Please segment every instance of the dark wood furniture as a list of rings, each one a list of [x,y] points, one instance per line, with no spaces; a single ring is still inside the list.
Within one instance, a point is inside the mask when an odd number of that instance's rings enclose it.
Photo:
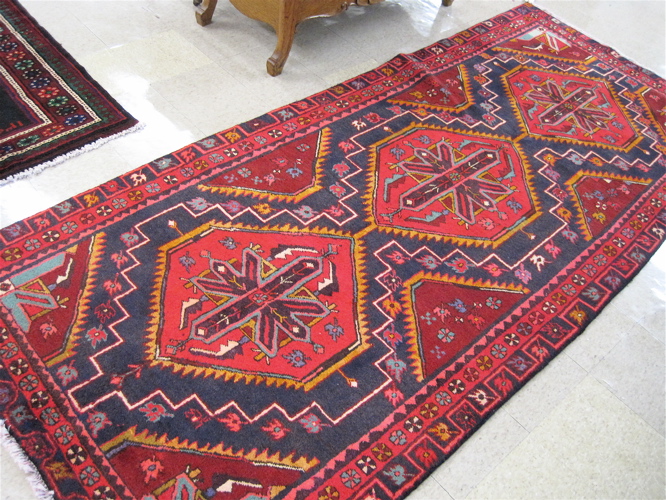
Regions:
[[[302,21],[313,17],[332,16],[344,11],[351,5],[359,5],[364,6],[378,3],[384,0],[229,0],[233,5],[247,17],[267,23],[275,29],[277,36],[277,44],[275,50],[267,62],[267,72],[274,77],[280,74],[289,55],[292,45],[297,25]],[[196,19],[201,26],[205,26],[211,22],[218,0],[203,0],[197,8]],[[454,0],[442,0],[443,6],[450,6]]]

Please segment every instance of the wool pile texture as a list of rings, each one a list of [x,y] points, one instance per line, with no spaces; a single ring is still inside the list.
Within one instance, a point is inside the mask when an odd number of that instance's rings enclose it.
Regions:
[[[18,3],[12,0],[0,0],[0,180],[19,177],[46,166],[57,163],[70,156],[86,150],[136,126],[137,122],[102,88],[86,72]]]
[[[524,4],[410,55],[399,55],[377,69],[192,144],[0,231],[0,416],[55,498],[136,499],[396,499],[405,497],[525,383],[572,341],[645,264],[661,243],[666,229],[665,81],[531,5]],[[2,58],[15,51],[3,37]]]

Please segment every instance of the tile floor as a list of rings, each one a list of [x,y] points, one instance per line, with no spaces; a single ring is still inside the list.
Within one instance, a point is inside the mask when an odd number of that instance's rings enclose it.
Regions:
[[[389,0],[371,8],[352,8],[340,17],[307,21],[299,27],[292,53],[282,76],[271,79],[263,69],[276,41],[271,29],[238,14],[228,2],[221,0],[213,24],[203,29],[195,23],[190,0],[23,0],[29,11],[121,104],[145,124],[146,128],[28,179],[0,187],[0,228],[16,221],[198,139],[318,91],[374,67],[400,52],[411,52],[519,4],[519,0],[457,0],[451,8],[439,8],[439,0]],[[665,498],[665,355],[666,251],[665,247],[587,330],[507,404],[449,460],[410,496],[410,500],[428,499],[497,498]],[[666,2],[637,0],[536,0],[536,4],[658,74],[666,76],[665,18]],[[4,450],[0,456],[0,500],[31,500],[35,498],[25,478]]]

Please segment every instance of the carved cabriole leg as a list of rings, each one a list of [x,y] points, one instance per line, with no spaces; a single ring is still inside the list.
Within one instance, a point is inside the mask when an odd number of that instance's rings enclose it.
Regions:
[[[296,27],[300,19],[296,16],[296,8],[299,0],[279,0],[279,14],[278,23],[276,28],[277,38],[277,44],[274,52],[267,61],[267,71],[272,76],[278,76],[282,71],[290,52],[295,34]]]
[[[442,5],[444,6],[448,6],[452,5],[452,4],[454,0],[442,0]]]
[[[197,23],[202,26],[205,26],[211,23],[213,14],[215,10],[218,0],[203,0],[203,2],[198,6],[195,14]]]

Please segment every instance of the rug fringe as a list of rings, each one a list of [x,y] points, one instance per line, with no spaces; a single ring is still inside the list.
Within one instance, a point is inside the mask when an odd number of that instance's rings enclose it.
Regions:
[[[646,64],[638,62],[632,58],[627,56],[622,52],[614,48],[610,43],[601,41],[595,36],[590,35],[586,30],[579,28],[576,24],[562,18],[562,16],[555,14],[545,7],[541,6],[541,0],[523,0],[523,3],[530,3],[549,15],[564,23],[568,26],[575,29],[575,30],[593,40],[610,48],[620,57],[642,68],[650,70],[653,74],[666,79],[666,75],[661,75]]]
[[[27,475],[28,482],[32,487],[37,499],[40,500],[54,500],[54,492],[48,488],[42,477],[33,463],[25,453],[17,442],[8,430],[3,419],[0,419],[0,444],[4,447],[20,469]]]
[[[46,162],[34,166],[0,180],[0,187],[4,186],[13,182],[33,176],[40,173],[46,169],[55,166],[80,155],[98,148],[106,143],[122,136],[142,130],[145,126],[142,122],[137,124],[118,133],[105,137],[100,138],[79,148],[75,149]]]

